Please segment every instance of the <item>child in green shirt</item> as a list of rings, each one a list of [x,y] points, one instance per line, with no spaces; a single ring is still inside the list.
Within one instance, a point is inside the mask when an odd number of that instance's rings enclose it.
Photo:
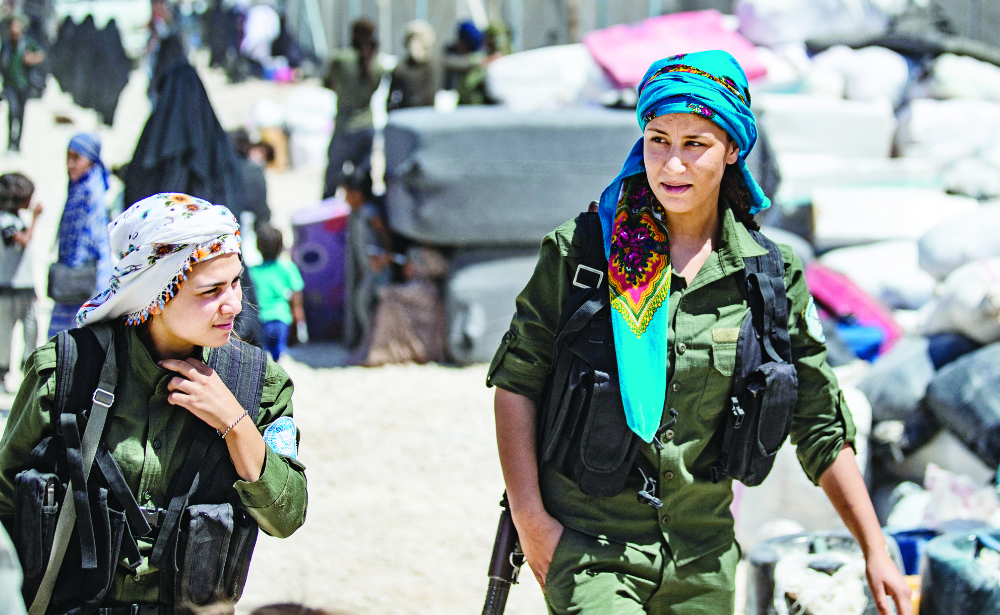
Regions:
[[[304,323],[303,294],[304,282],[296,266],[290,260],[278,259],[283,249],[283,240],[281,232],[267,223],[262,223],[256,231],[258,250],[263,258],[263,263],[250,268],[250,274],[258,301],[259,313],[258,317],[264,334],[264,347],[276,361],[286,349],[290,325]]]

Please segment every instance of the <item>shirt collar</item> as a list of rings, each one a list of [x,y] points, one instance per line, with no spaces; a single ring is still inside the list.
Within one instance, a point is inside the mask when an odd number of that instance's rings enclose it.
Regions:
[[[723,204],[723,211],[721,217],[722,228],[720,245],[718,251],[724,274],[728,275],[744,268],[744,258],[766,255],[768,252],[756,242],[743,224],[736,220],[734,213],[727,205]]]
[[[176,373],[158,366],[146,347],[139,338],[136,326],[123,325],[128,346],[128,355],[130,359],[129,369],[138,376],[141,381],[151,388],[155,388],[164,376]],[[200,347],[195,351],[195,357],[205,363],[208,354],[207,349]]]

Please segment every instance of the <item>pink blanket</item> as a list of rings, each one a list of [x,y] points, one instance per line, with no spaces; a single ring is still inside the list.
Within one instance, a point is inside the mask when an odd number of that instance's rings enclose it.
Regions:
[[[722,14],[715,9],[671,14],[645,20],[636,24],[620,25],[586,34],[583,41],[595,59],[618,87],[637,87],[648,68],[656,60],[678,54],[717,49],[728,51],[736,58],[751,81],[766,75],[766,67],[757,59],[754,45],[740,34],[726,29],[723,25]]]
[[[859,324],[877,327],[884,333],[884,340],[879,349],[879,354],[886,353],[904,334],[902,327],[896,323],[890,311],[878,301],[866,293],[846,276],[816,262],[806,265],[805,274],[808,287],[818,303],[825,305],[836,313],[830,316],[854,316]]]

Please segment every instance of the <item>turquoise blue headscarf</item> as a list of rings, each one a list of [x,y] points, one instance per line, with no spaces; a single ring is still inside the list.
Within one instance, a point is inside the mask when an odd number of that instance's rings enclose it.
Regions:
[[[668,310],[671,271],[665,226],[660,222],[661,208],[646,183],[643,159],[643,141],[641,137],[630,152],[619,175],[603,192],[598,209],[601,220],[609,271],[613,327],[623,402],[629,427],[646,442],[652,441],[660,424],[666,395]],[[747,169],[745,160],[757,141],[756,121],[750,109],[750,96],[745,73],[734,58],[725,51],[706,51],[674,56],[658,61],[651,66],[640,84],[637,116],[641,128],[657,116],[678,113],[694,113],[714,122],[729,134],[740,149],[738,165],[751,200],[751,213],[755,214],[769,206],[770,202]]]

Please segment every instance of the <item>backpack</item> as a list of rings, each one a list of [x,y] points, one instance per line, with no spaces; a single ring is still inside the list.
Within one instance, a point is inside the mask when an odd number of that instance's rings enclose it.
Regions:
[[[555,333],[553,358],[539,402],[536,445],[539,464],[549,464],[578,484],[584,494],[608,498],[621,493],[635,463],[642,441],[627,425],[621,395],[611,319],[611,310],[602,230],[598,213],[590,212],[578,216],[573,244],[584,246],[581,262],[574,273],[573,284],[578,289],[565,301]],[[773,465],[776,452],[788,434],[797,396],[797,379],[791,359],[783,259],[776,245],[758,232],[750,231],[755,241],[768,250],[768,255],[743,259],[745,283],[740,286],[752,309],[741,326],[730,404],[720,431],[724,452],[711,468],[711,480],[718,483],[725,475],[751,486],[760,484]],[[640,495],[640,501],[659,507],[647,485]],[[676,416],[659,428],[657,436],[675,424]],[[659,448],[663,446],[655,436],[652,443]]]
[[[184,608],[240,598],[258,532],[255,520],[242,508],[232,486],[236,470],[219,462],[228,460],[228,450],[215,429],[200,423],[185,462],[169,485],[170,505],[167,510],[141,508],[130,491],[120,468],[101,438],[113,402],[117,371],[113,329],[107,324],[98,324],[57,334],[56,392],[52,418],[56,433],[43,439],[31,452],[22,471],[15,477],[15,514],[12,534],[24,574],[22,593],[32,615],[47,613],[81,615],[97,612],[110,589],[118,564],[134,572],[142,562],[137,538],[156,539],[150,561],[160,569],[160,600]],[[235,340],[209,354],[209,362],[256,423],[259,412],[267,359],[262,350]],[[104,364],[81,357],[105,356]]]

